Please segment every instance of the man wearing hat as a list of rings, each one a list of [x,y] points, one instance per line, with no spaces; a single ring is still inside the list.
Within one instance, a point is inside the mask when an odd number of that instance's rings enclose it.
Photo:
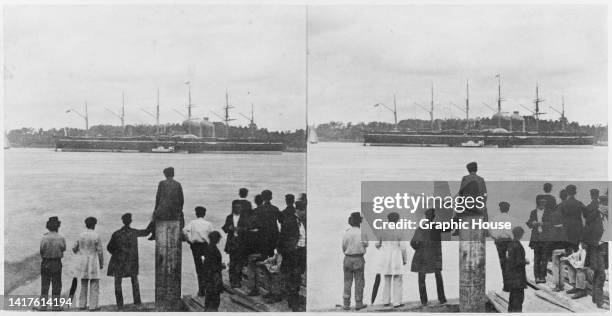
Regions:
[[[155,240],[155,220],[180,220],[180,224],[181,230],[184,226],[184,217],[182,209],[183,209],[184,199],[182,187],[180,183],[174,180],[174,167],[169,167],[163,170],[163,172],[166,179],[159,182],[156,196],[154,212],[153,213],[152,220],[147,228],[152,234],[149,240]]]
[[[585,209],[583,214],[585,225],[584,233],[582,240],[588,243],[592,244],[596,247],[598,246],[601,239],[604,231],[602,218],[601,214],[599,210],[599,189],[591,189],[590,192],[591,202]]]
[[[513,237],[511,228],[509,229],[492,229],[488,231],[490,235],[494,240],[498,255],[502,272],[502,278],[504,282],[504,290],[506,278],[504,266],[507,259],[507,251],[509,243],[511,242]],[[507,202],[503,201],[499,203],[499,208],[500,214],[495,221],[504,222],[508,222],[512,223],[513,219],[509,216],[510,204]]]
[[[262,190],[261,197],[263,202],[253,214],[253,229],[256,230],[257,238],[260,242],[262,254],[266,257],[270,257],[274,255],[274,250],[277,246],[279,234],[279,220],[281,216],[281,212],[276,206],[271,203],[272,197],[272,192],[269,190]]]
[[[141,305],[138,276],[139,268],[138,237],[146,236],[150,233],[146,230],[142,230],[131,228],[132,217],[132,213],[124,213],[121,217],[124,226],[112,234],[111,239],[107,246],[107,250],[112,255],[108,266],[107,275],[114,277],[115,293],[116,301],[118,308],[123,308],[122,278],[130,278],[131,280],[134,305]]]
[[[46,226],[48,232],[43,235],[40,245],[40,254],[42,258],[41,267],[41,298],[47,298],[48,296],[49,287],[51,286],[52,290],[52,297],[57,298],[60,296],[62,287],[62,260],[63,254],[66,249],[66,243],[64,237],[58,233],[61,223],[57,216],[53,216],[48,219]]]
[[[556,200],[556,198],[551,194],[552,188],[552,184],[550,183],[546,183],[543,185],[543,189],[544,193],[543,194],[539,194],[536,198],[536,200],[542,198],[547,200],[546,207],[547,210],[551,212],[555,210],[557,205]]]
[[[551,211],[546,210],[547,198],[539,198],[536,203],[537,205],[536,209],[532,210],[529,218],[526,224],[531,230],[531,236],[529,246],[534,252],[534,275],[536,283],[545,283],[546,281],[548,256],[547,258],[547,243],[546,236],[551,225]]]
[[[349,228],[345,231],[342,242],[342,249],[345,256],[343,264],[344,278],[343,307],[346,311],[350,309],[351,293],[352,284],[355,283],[355,293],[356,311],[365,308],[367,304],[363,304],[363,292],[365,284],[364,273],[365,264],[364,255],[369,242],[362,240],[360,225],[363,219],[360,212],[353,212],[348,219]]]
[[[576,199],[575,196],[577,192],[576,185],[571,184],[566,187],[567,199],[559,204],[559,211],[563,214],[564,222],[563,224],[566,231],[568,242],[574,252],[578,250],[578,246],[583,234],[583,229],[582,214],[586,212],[586,208],[584,204]]]
[[[480,196],[484,197],[485,206],[483,209],[473,210],[471,211],[476,211],[482,215],[484,221],[488,221],[488,216],[486,208],[487,192],[485,181],[481,176],[477,175],[478,167],[476,162],[471,162],[466,165],[466,168],[469,174],[464,176],[462,178],[458,195],[461,196],[471,196],[475,198]]]

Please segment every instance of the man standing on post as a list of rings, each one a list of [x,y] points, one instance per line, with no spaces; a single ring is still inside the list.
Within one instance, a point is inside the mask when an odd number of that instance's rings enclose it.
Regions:
[[[57,215],[49,218],[46,224],[48,232],[43,235],[40,245],[40,254],[42,258],[41,267],[41,298],[47,299],[50,284],[52,288],[52,295],[55,299],[60,297],[62,286],[62,260],[63,254],[66,249],[66,243],[64,237],[58,233],[61,222],[59,221]],[[44,310],[45,306],[40,308]]]
[[[211,223],[204,219],[206,212],[206,208],[198,205],[195,209],[196,219],[192,220],[184,227],[183,232],[184,235],[191,248],[195,266],[198,282],[198,296],[205,296],[205,280],[207,271],[204,270],[203,259],[206,253],[209,242],[209,236],[214,230]]]
[[[182,210],[183,209],[184,199],[182,187],[180,183],[174,180],[174,167],[168,167],[162,171],[166,179],[159,182],[156,197],[155,206],[151,222],[147,228],[152,234],[149,240],[155,240],[155,220],[180,220],[180,227],[184,228],[184,218]]]
[[[134,305],[142,305],[140,296],[138,276],[139,270],[138,237],[144,237],[150,233],[146,230],[142,230],[131,228],[132,217],[132,213],[125,213],[121,218],[124,226],[112,234],[111,239],[106,248],[111,255],[111,257],[108,268],[107,275],[114,277],[115,292],[116,302],[119,309],[123,308],[122,278],[130,278],[131,280]]]
[[[475,198],[479,196],[484,197],[484,201],[485,207],[479,211],[483,214],[483,221],[488,221],[488,216],[486,208],[487,192],[485,181],[481,176],[477,175],[478,167],[476,162],[471,162],[466,165],[466,168],[469,174],[463,177],[461,181],[459,192],[459,196],[471,196]]]

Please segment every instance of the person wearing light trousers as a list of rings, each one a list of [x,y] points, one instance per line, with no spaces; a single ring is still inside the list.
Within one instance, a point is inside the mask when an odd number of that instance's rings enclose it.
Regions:
[[[81,289],[79,297],[79,309],[99,310],[98,304],[100,271],[103,267],[103,247],[99,235],[94,231],[97,221],[95,217],[88,217],[85,221],[87,230],[80,234],[79,238],[72,250],[79,256],[79,263],[77,269],[79,277],[81,280]]]
[[[382,256],[381,267],[381,273],[384,277],[383,294],[383,305],[388,306],[398,307],[402,306],[403,290],[403,269],[407,262],[407,256],[405,244],[401,239],[400,234],[393,234],[388,239],[379,241],[376,246],[381,252]],[[388,214],[387,218],[389,222],[398,222],[400,218],[399,213],[393,212]]]

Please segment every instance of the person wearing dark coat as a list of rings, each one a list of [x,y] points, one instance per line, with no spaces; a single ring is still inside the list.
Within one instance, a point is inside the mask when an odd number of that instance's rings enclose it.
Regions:
[[[513,241],[509,244],[508,249],[507,261],[504,268],[507,276],[506,281],[506,285],[504,291],[510,292],[508,307],[508,312],[522,312],[522,306],[524,299],[524,290],[527,286],[527,283],[525,267],[528,263],[525,256],[525,251],[520,241],[524,233],[523,227],[518,226],[513,228]]]
[[[435,273],[438,300],[440,304],[446,303],[446,299],[444,291],[443,281],[441,272],[442,268],[441,234],[451,230],[433,229],[423,229],[419,227],[416,231],[410,243],[411,247],[415,250],[411,266],[411,271],[418,273],[419,294],[422,305],[427,305],[428,300],[425,282],[426,274]],[[432,222],[435,218],[435,209],[428,209],[425,214],[428,221]]]
[[[508,246],[512,241],[512,234],[511,229],[497,229],[490,232],[490,236],[494,239],[494,241],[498,254],[502,275],[503,285],[505,289],[505,280],[506,278],[504,269],[505,263],[507,259],[507,252]],[[501,214],[499,218],[501,221],[512,222],[511,218],[509,215],[510,205],[507,201],[503,201],[498,204],[499,208]]]
[[[266,258],[274,255],[274,250],[277,246],[279,233],[278,224],[279,218],[281,215],[279,209],[271,203],[272,197],[272,192],[269,190],[264,190],[261,194],[263,204],[256,209],[258,210],[254,212],[252,222],[253,226],[251,231],[255,231],[257,234],[258,247],[261,252]]]
[[[471,196],[475,198],[480,196],[484,197],[484,201],[485,207],[481,209],[466,210],[469,214],[470,210],[472,213],[476,212],[483,215],[483,221],[488,221],[488,215],[486,207],[487,195],[487,190],[485,180],[481,176],[477,175],[478,167],[476,162],[471,162],[466,165],[466,168],[469,174],[462,177],[462,178],[458,195],[466,197],[467,196]]]
[[[250,201],[247,198],[249,190],[245,188],[240,188],[239,191],[239,196],[240,198],[233,201],[232,202],[232,206],[236,203],[241,204],[241,216],[249,217],[252,215],[253,211],[252,205]]]
[[[563,215],[564,221],[564,226],[566,230],[568,241],[571,245],[572,251],[577,251],[579,243],[582,238],[583,230],[583,226],[582,215],[585,211],[586,207],[582,202],[578,201],[575,197],[577,190],[576,186],[570,184],[565,189],[568,196],[567,200],[559,204],[559,209]]]
[[[603,308],[604,301],[603,292],[603,288],[606,278],[605,273],[604,260],[599,248],[596,244],[589,242],[582,243],[586,246],[586,255],[585,266],[589,268],[593,271],[592,280],[590,280],[592,283],[592,302],[595,303],[598,308]]]
[[[547,238],[551,225],[551,212],[546,209],[547,198],[540,198],[537,202],[537,208],[531,211],[530,216],[526,224],[531,230],[531,236],[529,246],[534,252],[534,275],[536,283],[545,283],[546,281],[548,256],[547,258],[548,241]]]
[[[299,291],[301,280],[299,262],[299,257],[297,251],[297,245],[299,237],[299,220],[296,214],[296,210],[294,206],[295,198],[293,194],[285,195],[286,207],[281,213],[279,219],[281,227],[279,235],[277,248],[283,259],[281,266],[281,271],[287,293],[287,301],[290,308],[294,311],[298,310]],[[270,302],[280,300],[280,297],[271,297]]]
[[[550,193],[552,189],[552,184],[550,183],[544,183],[543,188],[544,194],[541,194],[537,195],[536,200],[542,199],[546,199],[546,203],[545,207],[547,211],[551,212],[555,211],[557,205],[555,197]]]
[[[168,167],[162,171],[166,179],[159,182],[156,197],[154,210],[151,221],[147,228],[152,234],[149,240],[155,240],[155,220],[179,220],[181,230],[184,226],[184,217],[183,213],[184,197],[182,187],[180,183],[174,180],[174,167]]]
[[[261,215],[263,202],[262,194],[258,194],[253,198],[256,206],[252,214],[248,219],[247,223],[248,229],[245,234],[246,238],[245,247],[245,254],[247,269],[247,287],[249,291],[247,295],[250,296],[254,296],[259,295],[258,278],[257,267],[259,263],[268,257],[263,255],[265,247],[264,246],[265,240],[263,240],[262,236],[259,232],[258,223],[263,216]]]
[[[205,304],[205,312],[217,312],[220,304],[220,295],[223,290],[222,271],[225,267],[225,265],[222,261],[222,257],[217,245],[221,238],[221,234],[217,231],[212,231],[208,237],[209,241],[205,255],[204,263],[203,263],[205,274],[206,291]]]
[[[131,279],[133,297],[135,306],[142,304],[140,296],[138,276],[139,268],[138,237],[143,237],[148,235],[149,231],[131,228],[132,217],[132,213],[125,213],[121,218],[124,226],[113,233],[107,246],[107,250],[111,255],[106,275],[114,277],[116,303],[119,308],[123,307],[122,279],[128,277]]]
[[[224,251],[230,256],[229,269],[229,275],[231,287],[236,288],[241,287],[242,275],[242,269],[244,266],[245,244],[244,246],[245,237],[244,235],[248,228],[247,217],[243,213],[245,204],[242,203],[235,199],[232,204],[232,213],[228,215],[222,229],[227,235]]]
[[[557,205],[556,210],[551,215],[551,225],[549,233],[548,248],[547,253],[552,262],[552,279],[555,286],[554,291],[558,292],[564,290],[564,280],[561,279],[561,258],[566,256],[570,251],[565,250],[571,248],[567,240],[567,233],[563,223],[564,222],[563,215],[560,210],[559,205]],[[558,193],[561,200],[561,203],[567,199],[567,194],[564,188]]]
[[[587,243],[591,243],[597,246],[601,240],[604,231],[602,218],[601,214],[599,210],[599,189],[591,189],[590,194],[592,201],[583,211],[584,223],[585,223],[584,232],[581,239]]]

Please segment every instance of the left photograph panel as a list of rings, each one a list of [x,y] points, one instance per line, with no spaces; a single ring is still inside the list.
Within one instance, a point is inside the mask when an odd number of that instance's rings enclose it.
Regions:
[[[306,8],[297,6],[193,5],[69,5],[43,6],[5,6],[3,10],[4,98],[4,309],[41,310],[280,312],[305,311],[306,302],[306,37]]]

